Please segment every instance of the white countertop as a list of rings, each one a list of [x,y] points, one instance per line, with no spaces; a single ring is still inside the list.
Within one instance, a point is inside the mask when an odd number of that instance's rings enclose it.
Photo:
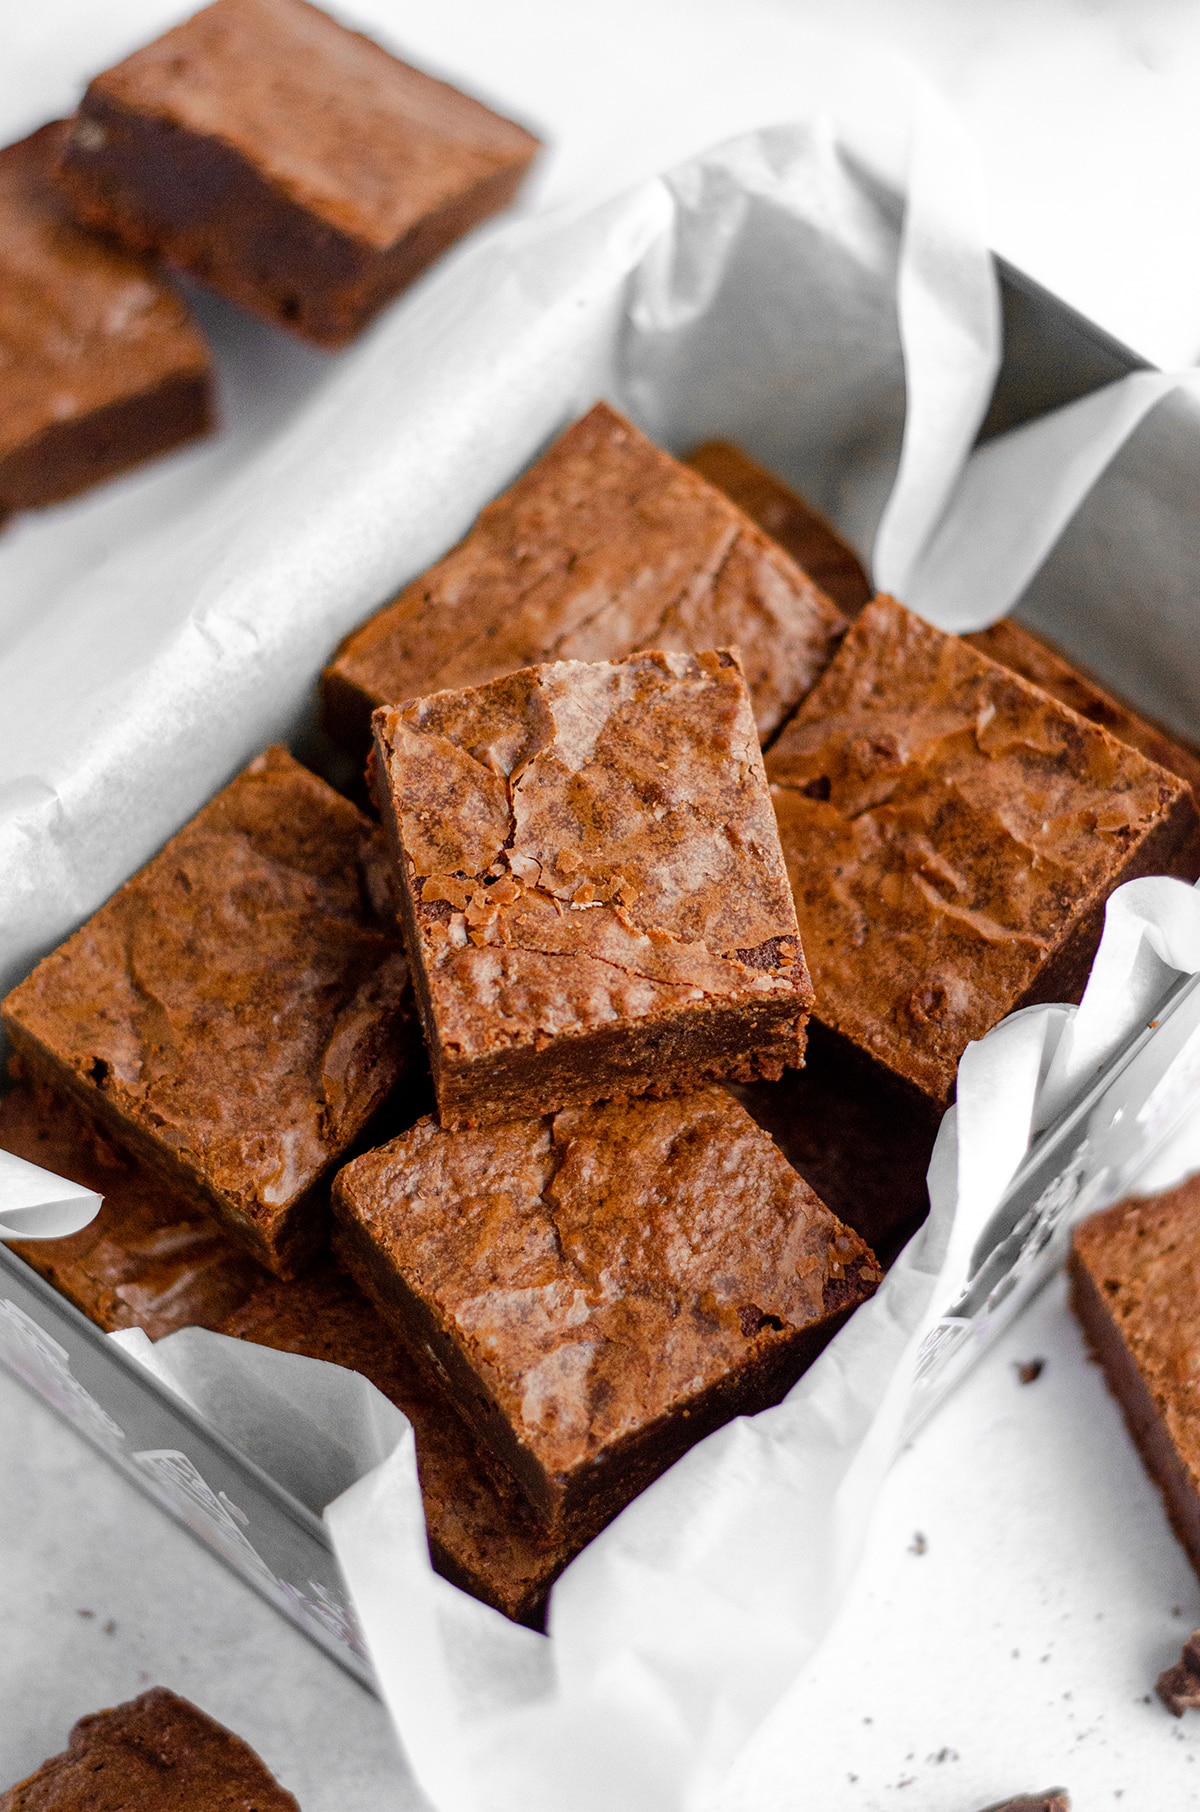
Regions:
[[[1064,1781],[1082,1812],[1117,1804],[1141,1812],[1200,1806],[1200,1717],[1176,1723],[1144,1696],[1200,1615],[1200,1592],[1056,1288],[1047,1294],[896,1466],[852,1605],[809,1676],[799,1683],[739,1775],[729,1808],[862,1812],[907,1804],[928,1812],[966,1812],[1006,1793]],[[0,1380],[0,1786],[62,1746],[74,1717],[160,1681],[185,1693],[250,1739],[311,1812],[419,1805],[379,1705],[2,1373]],[[995,248],[1156,362],[1179,365],[1200,355],[1200,236],[1192,228],[1200,130],[1200,9],[1168,0],[841,0],[837,27],[907,51],[960,110],[979,141],[989,192],[986,217]],[[605,190],[748,125],[784,116],[795,80],[798,24],[833,22],[816,0],[608,0],[603,8],[538,0],[365,0],[342,11],[385,24],[397,42],[519,108],[525,95],[556,93],[554,109],[527,107],[558,145],[540,178],[544,198]],[[0,0],[0,134],[10,138],[71,105],[81,79],[189,8],[171,1]],[[1036,1385],[1018,1387],[1011,1360],[1039,1355],[1049,1362]]]

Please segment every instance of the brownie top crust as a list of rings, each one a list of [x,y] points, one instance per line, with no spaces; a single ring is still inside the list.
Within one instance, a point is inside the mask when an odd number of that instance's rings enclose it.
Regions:
[[[124,1812],[136,1806],[140,1812],[300,1812],[296,1799],[278,1784],[248,1744],[186,1700],[157,1686],[128,1703],[84,1717],[73,1727],[68,1750],[44,1763],[36,1773],[0,1797],[0,1812]]]
[[[1096,681],[1069,662],[1057,649],[1010,619],[964,637],[972,647],[1028,679],[1094,723],[1100,724],[1117,738],[1188,782],[1195,794],[1200,798],[1200,755],[1108,693]]]
[[[854,622],[834,660],[771,751],[767,766],[821,1020],[893,1066],[934,1099],[948,1099],[961,1051],[1016,1005],[1086,911],[1120,880],[1130,849],[1179,811],[1195,829],[1188,792],[1179,780],[1006,669],[926,623],[890,598],[879,597]]]
[[[524,670],[474,690],[439,693],[376,717],[377,738],[440,1042],[469,1053],[713,998],[792,996],[801,1014],[812,998],[747,691],[735,656],[652,653],[612,663],[563,662]]]
[[[787,551],[806,574],[850,617],[856,616],[871,598],[873,590],[856,552],[836,531],[830,522],[779,477],[750,458],[739,447],[725,441],[708,441],[692,451],[685,462],[720,490]]]
[[[535,465],[483,512],[466,538],[344,643],[329,673],[335,686],[356,688],[371,704],[399,704],[432,691],[478,685],[524,666],[560,659],[595,661],[619,658],[636,649],[737,646],[751,692],[759,735],[767,739],[824,668],[846,623],[840,612],[788,556],[717,490],[664,452],[602,402],[568,430]]]
[[[420,221],[474,186],[530,158],[538,145],[529,133],[464,94],[395,58],[368,37],[349,30],[306,0],[218,0],[92,81],[84,101],[82,131],[102,131],[105,106],[145,114],[230,147],[253,165],[274,188],[339,231],[378,251],[389,249]]]
[[[474,1132],[447,1132],[430,1119],[340,1171],[335,1187],[336,1215],[356,1222],[478,1374],[508,1422],[548,1474],[565,1475],[674,1412],[774,1341],[869,1296],[880,1274],[867,1247],[820,1202],[771,1141],[723,1088],[711,1087],[690,1094],[573,1110]]]
[[[3,1013],[18,1048],[48,1059],[65,1084],[80,1086],[159,1147],[252,1224],[267,1227],[337,1159],[397,1072],[395,1027],[407,990],[407,965],[380,886],[380,837],[364,816],[279,747],[257,758],[7,998]]]
[[[179,296],[146,259],[121,250],[77,226],[49,176],[69,126],[57,122],[0,151],[0,459],[41,433],[182,375],[206,376],[211,365],[208,350]]]

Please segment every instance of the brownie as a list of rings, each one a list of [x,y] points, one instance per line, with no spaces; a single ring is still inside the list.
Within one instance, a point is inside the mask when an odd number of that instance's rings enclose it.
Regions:
[[[802,570],[826,593],[849,619],[857,615],[874,593],[856,552],[838,533],[829,521],[771,471],[752,460],[739,447],[723,441],[709,441],[694,449],[685,462],[730,498],[747,515],[788,552]]]
[[[940,1110],[951,1100],[963,1049],[1014,1009],[1039,1001],[1079,999],[1102,928],[1105,901],[1116,885],[1142,874],[1167,873],[1193,881],[1200,870],[1200,820],[1186,784],[1024,679],[881,596],[853,624],[830,666],[769,753],[767,767],[821,1023]]]
[[[1133,711],[1073,665],[1056,648],[1009,619],[964,638],[971,646],[1031,681],[1094,723],[1100,724],[1114,736],[1188,782],[1194,793],[1200,798],[1200,755]]]
[[[1126,1201],[1093,1217],[1074,1228],[1069,1262],[1073,1306],[1151,1475],[1162,1494],[1171,1524],[1200,1573],[1200,1176],[1175,1189],[1147,1199]]]
[[[937,1130],[937,1116],[924,1110],[878,1066],[861,1060],[812,1020],[804,1069],[787,1072],[779,1082],[735,1086],[732,1091],[756,1120],[774,1138],[786,1157],[838,1218],[859,1234],[886,1267],[929,1213],[927,1174]]]
[[[49,175],[68,127],[57,122],[0,151],[0,482],[0,514],[55,502],[207,431],[212,425],[211,356],[179,296],[146,259],[105,243],[75,224]]]
[[[473,690],[446,691],[375,716],[377,775],[383,813],[399,868],[405,925],[441,1119],[450,1126],[500,1121],[621,1094],[693,1085],[705,1079],[775,1077],[802,1060],[804,1022],[812,998],[746,686],[735,655],[649,653],[614,663],[563,662],[530,668]]]
[[[74,935],[36,967],[3,1003],[4,1024],[30,1071],[73,1095],[111,1134],[221,1220],[269,1268],[289,1276],[310,1260],[326,1238],[328,1174],[351,1151],[412,1060],[417,1043],[404,956],[386,901],[371,898],[381,855],[378,828],[284,751],[276,747],[254,760]]]
[[[475,1131],[449,1132],[427,1117],[398,1139],[350,1163],[334,1182],[335,1249],[420,1361],[433,1367],[462,1413],[511,1470],[549,1529],[591,1534],[702,1436],[732,1417],[777,1401],[882,1275],[868,1247],[830,1212],[728,1091],[713,1086],[688,1095],[587,1107]]]
[[[136,1806],[139,1812],[300,1812],[294,1796],[281,1787],[248,1744],[186,1700],[162,1687],[154,1687],[130,1702],[81,1718],[71,1731],[68,1750],[46,1761],[37,1772],[0,1796],[0,1812],[124,1812]]]
[[[606,404],[600,403],[567,431],[533,467],[483,512],[465,539],[343,643],[323,679],[326,728],[353,754],[366,752],[371,710],[439,690],[479,685],[520,668],[557,659],[611,660],[648,647],[698,652],[716,646],[737,645],[752,693],[759,735],[767,741],[827,663],[846,622],[829,598],[726,497],[661,450]]]
[[[1162,1673],[1156,1683],[1156,1693],[1173,1716],[1180,1717],[1187,1710],[1200,1708],[1200,1631],[1194,1631],[1183,1644],[1180,1661]]]
[[[455,89],[413,68],[302,0],[219,0],[90,82],[65,148],[59,177],[80,219],[138,250],[152,250],[268,320],[328,347],[340,346],[463,234],[508,204],[539,145],[529,133]]]
[[[439,1573],[515,1620],[540,1628],[550,1584],[582,1544],[544,1531],[506,1469],[490,1461],[436,1385],[426,1378],[351,1279],[324,1255],[300,1278],[288,1282],[268,1275],[216,1223],[109,1143],[73,1107],[48,1091],[22,1084],[0,1097],[0,1147],[97,1190],[105,1199],[96,1221],[75,1235],[54,1240],[11,1242],[11,1249],[105,1331],[140,1326],[153,1340],[190,1325],[345,1366],[369,1378],[413,1423],[431,1556]]]

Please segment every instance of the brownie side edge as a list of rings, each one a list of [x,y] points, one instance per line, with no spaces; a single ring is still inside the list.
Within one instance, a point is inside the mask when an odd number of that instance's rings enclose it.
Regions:
[[[179,373],[138,394],[120,399],[76,419],[59,421],[0,460],[0,514],[59,502],[137,465],[209,433],[216,426],[210,372],[206,369]]]
[[[1156,1404],[1078,1246],[1073,1239],[1068,1259],[1071,1305],[1145,1465],[1160,1492],[1169,1521],[1196,1570],[1200,1575],[1200,1495],[1172,1440]]]

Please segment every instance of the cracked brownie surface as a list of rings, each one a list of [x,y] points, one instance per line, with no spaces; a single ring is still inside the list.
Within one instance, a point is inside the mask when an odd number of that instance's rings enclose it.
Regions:
[[[854,622],[831,665],[766,757],[769,779],[821,1022],[941,1107],[951,1099],[961,1052],[1008,1013],[1031,1001],[1079,999],[1102,928],[1104,903],[1115,886],[1138,875],[1166,872],[1192,881],[1200,870],[1200,825],[1188,786],[1022,678],[882,596]]]
[[[350,1148],[407,1064],[414,1039],[404,1022],[408,991],[407,964],[380,885],[379,833],[354,807],[278,748],[253,761],[73,936],[43,961],[4,1003],[4,1023],[30,1070],[73,1095],[135,1153],[193,1191],[268,1266],[287,1276],[311,1255],[325,1235],[325,1205],[313,1191]]]
[[[442,1120],[451,1124],[501,1120],[599,1098],[726,1077],[776,1076],[801,1060],[803,1025],[812,997],[745,683],[734,655],[649,653],[615,663],[563,663],[531,668],[471,691],[440,693],[376,717],[377,785],[399,868],[405,920]]]
[[[549,1524],[602,1522],[714,1425],[778,1399],[855,1305],[871,1294],[881,1274],[865,1243],[835,1218],[727,1090],[712,1086],[687,1095],[575,1109],[479,1131],[448,1132],[429,1119],[340,1171],[334,1188],[336,1249],[421,1361],[436,1368],[464,1414],[510,1467]]]
[[[737,646],[753,698],[758,732],[766,741],[823,670],[846,624],[839,610],[772,540],[718,490],[659,448],[602,402],[565,433],[541,459],[482,514],[466,538],[344,643],[324,679],[326,719],[332,731],[352,750],[366,749],[370,710],[440,690],[476,686],[517,669],[554,660],[609,661],[646,647],[699,651],[717,646]]]

